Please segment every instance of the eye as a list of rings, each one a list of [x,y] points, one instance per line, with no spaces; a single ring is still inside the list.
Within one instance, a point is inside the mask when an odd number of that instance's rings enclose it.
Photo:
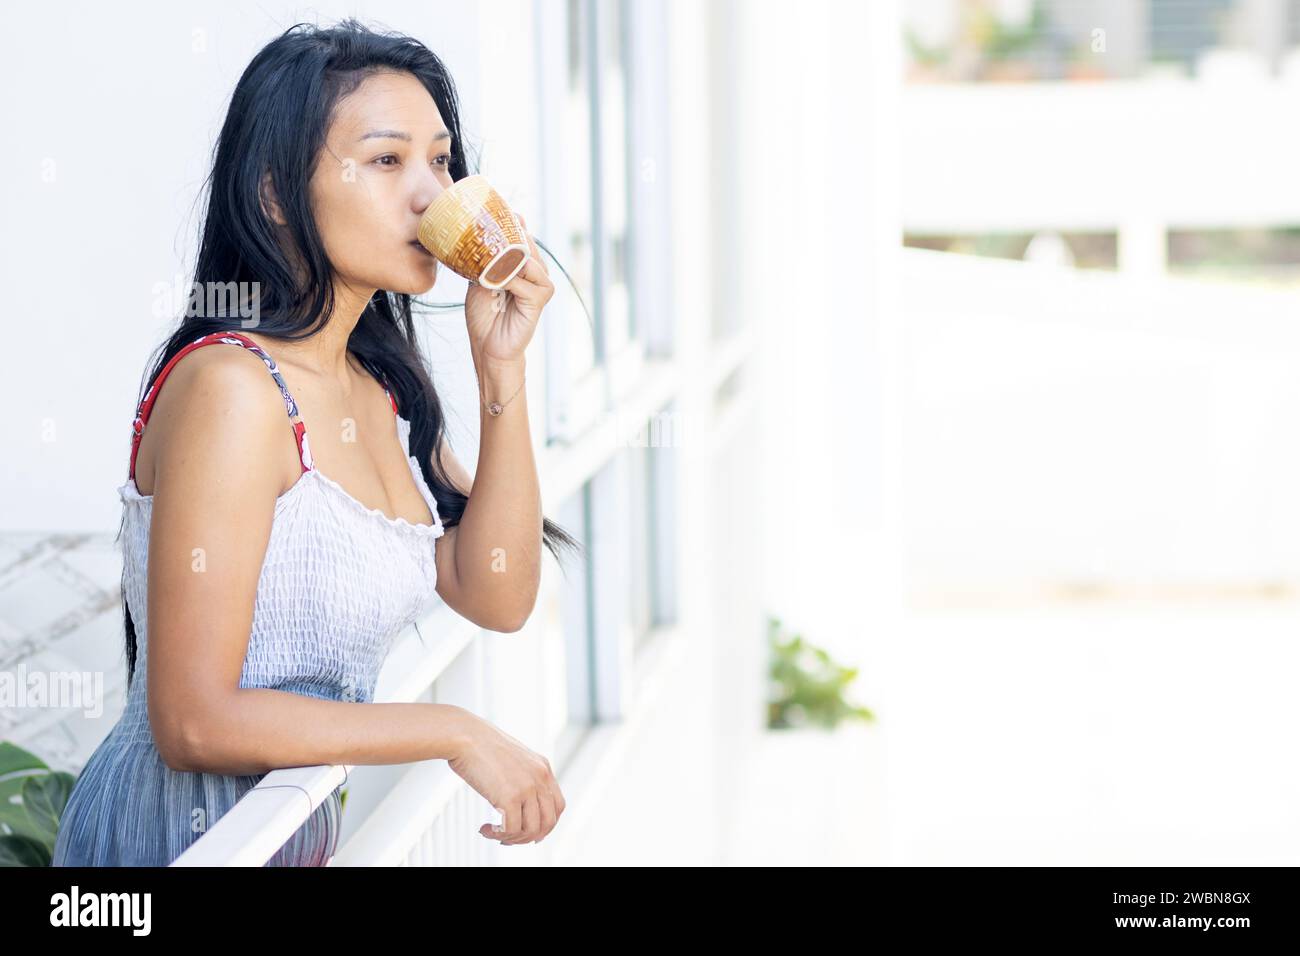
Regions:
[[[444,169],[448,168],[452,158],[450,154],[442,154],[434,159],[434,164]]]
[[[386,159],[390,159],[397,160],[396,154],[386,154],[383,156],[379,157],[372,162],[382,165],[391,165],[393,164],[382,163],[381,161]]]

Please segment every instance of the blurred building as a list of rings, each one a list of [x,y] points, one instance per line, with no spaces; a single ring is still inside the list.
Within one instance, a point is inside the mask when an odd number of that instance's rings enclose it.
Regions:
[[[1105,2],[920,2],[902,4],[909,65],[901,100],[902,338],[893,358],[902,368],[903,547],[908,611],[880,665],[892,676],[877,702],[888,712],[892,847],[900,859],[932,863],[1277,864],[1296,859],[1300,835],[1287,808],[1300,779],[1274,759],[1297,729],[1276,674],[1294,672],[1300,611],[1300,463],[1292,436],[1298,415],[1300,279],[1297,106],[1297,5],[1281,0]]]

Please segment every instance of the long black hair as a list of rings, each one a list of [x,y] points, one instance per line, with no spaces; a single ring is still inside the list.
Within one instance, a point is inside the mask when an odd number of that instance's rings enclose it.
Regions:
[[[312,336],[326,324],[334,306],[333,271],[311,210],[307,186],[338,102],[376,72],[404,71],[414,75],[431,94],[452,136],[450,171],[453,182],[471,174],[461,130],[459,102],[452,77],[442,61],[420,41],[399,33],[374,31],[351,17],[327,28],[298,22],[266,45],[250,62],[234,89],[205,186],[207,200],[192,288],[258,288],[258,332],[288,342]],[[412,315],[412,295],[378,290],[365,306],[346,346],[372,375],[388,385],[410,425],[410,448],[438,505],[439,518],[447,529],[459,523],[468,499],[451,482],[433,448],[439,446],[446,426],[441,404],[419,346]],[[242,315],[211,315],[207,309],[186,309],[179,326],[159,348],[139,395],[179,350],[203,334],[244,329]],[[267,215],[263,182],[267,175],[301,259],[292,262],[276,238],[276,226]],[[561,546],[582,555],[583,546],[559,525],[543,517],[543,542],[559,561]],[[127,603],[124,571],[122,592],[129,687],[134,674],[137,648],[135,628]],[[431,308],[461,308],[453,302]]]

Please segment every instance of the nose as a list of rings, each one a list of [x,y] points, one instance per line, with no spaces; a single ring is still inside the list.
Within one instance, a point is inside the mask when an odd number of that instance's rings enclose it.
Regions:
[[[426,177],[422,178],[418,187],[413,194],[412,201],[412,207],[417,216],[422,216],[427,207],[446,189],[438,180],[436,175],[431,169]]]

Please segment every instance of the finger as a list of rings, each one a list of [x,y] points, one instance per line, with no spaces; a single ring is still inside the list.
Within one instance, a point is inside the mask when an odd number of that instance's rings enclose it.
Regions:
[[[523,803],[511,803],[508,808],[508,813],[505,817],[504,822],[504,833],[506,840],[508,840],[519,835],[523,828]]]
[[[543,303],[548,300],[553,292],[553,287],[546,272],[537,259],[530,258],[523,268],[504,288],[521,299],[531,302],[539,301]]]
[[[501,816],[502,824],[484,823],[478,831],[483,835],[492,839],[496,839],[504,843],[512,837],[518,835],[519,827],[522,817],[520,804],[511,804],[504,807],[495,808]]]
[[[530,247],[532,259],[540,264],[544,272],[549,274],[549,268],[544,261],[531,233],[527,230],[526,221],[520,214],[519,219],[525,235]]]
[[[534,841],[538,833],[541,821],[541,813],[537,796],[533,794],[523,803],[523,832],[507,841],[510,846]]]
[[[543,263],[535,255],[528,260],[515,278],[523,277],[536,284],[544,286],[549,284],[548,274]]]
[[[503,825],[490,820],[480,825],[478,831],[480,835],[490,839],[500,840],[504,834]],[[501,808],[494,806],[493,808],[499,816],[504,823],[505,816]]]
[[[543,788],[539,796],[539,804],[541,811],[543,836],[549,833],[556,825],[558,821],[558,813],[555,805],[554,794],[551,788],[548,786]]]

